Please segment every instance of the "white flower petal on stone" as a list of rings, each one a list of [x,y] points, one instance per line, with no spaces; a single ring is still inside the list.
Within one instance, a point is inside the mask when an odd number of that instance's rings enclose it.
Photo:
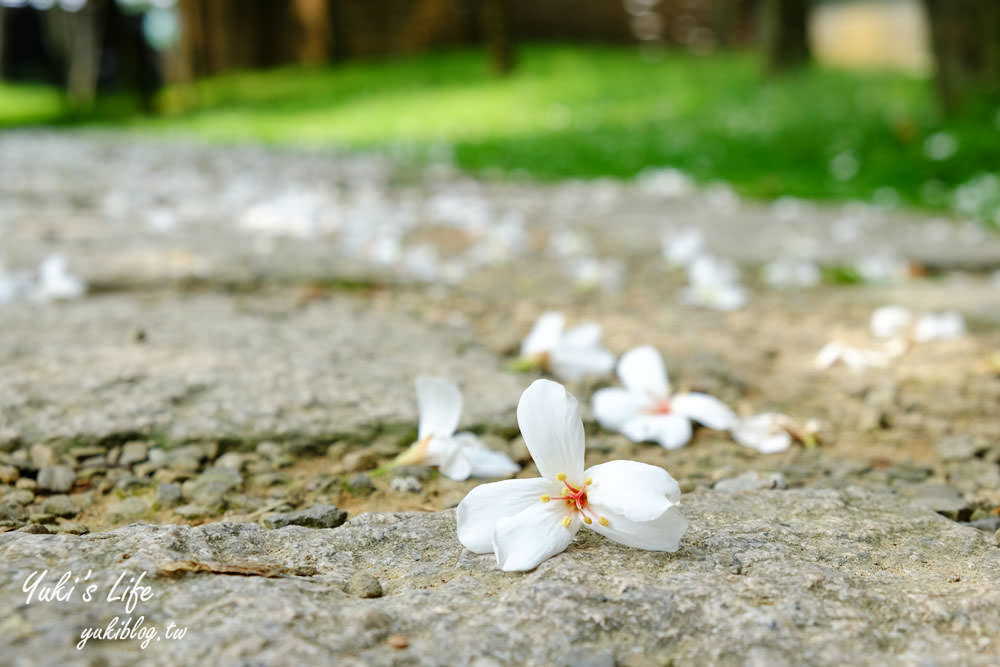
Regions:
[[[588,489],[589,502],[602,510],[597,514],[614,513],[636,522],[651,521],[680,501],[680,489],[675,479],[663,469],[656,466],[628,460],[619,460],[596,465],[586,470],[583,475],[593,481]]]
[[[669,393],[669,380],[660,353],[654,348],[650,346],[640,346],[623,354],[617,365],[617,372],[620,379],[628,391],[641,396],[645,395],[651,397],[666,397]]]
[[[37,292],[38,298],[43,301],[52,300],[67,300],[79,298],[86,292],[86,285],[84,281],[76,276],[70,274],[65,257],[57,254],[46,257],[39,267],[39,280]]]
[[[634,442],[655,441],[667,449],[675,449],[681,447],[691,440],[692,432],[692,426],[689,418],[678,414],[668,414],[664,415],[641,415],[633,418],[626,422],[621,429],[622,434]]]
[[[605,516],[609,524],[595,523],[590,526],[594,531],[618,543],[631,547],[654,551],[674,552],[679,548],[681,538],[687,529],[689,523],[677,507],[671,507],[654,520],[642,522],[635,522],[607,510]]]
[[[675,395],[672,400],[672,407],[675,413],[687,417],[715,430],[729,430],[736,421],[736,416],[731,409],[718,399],[707,394],[696,392]]]
[[[541,379],[533,382],[522,394],[517,409],[517,417],[522,437],[542,477],[553,480],[561,473],[579,481],[582,475],[585,444],[585,435],[577,401],[561,384],[547,380]]]
[[[950,340],[962,337],[966,331],[964,319],[960,314],[954,311],[948,311],[940,313],[928,313],[921,316],[917,321],[914,327],[913,337],[916,342],[926,342],[934,340]]]
[[[497,522],[493,540],[493,546],[498,566],[505,571],[523,571],[532,569],[545,560],[565,550],[579,529],[581,522],[579,518],[570,519],[569,526],[564,525],[563,520],[566,515],[558,503],[543,503],[537,502],[513,516],[504,518]]]
[[[622,388],[603,388],[596,391],[592,398],[593,412],[600,425],[611,430],[620,430],[625,423],[643,410],[648,405],[649,401]]]
[[[462,395],[456,384],[446,379],[432,376],[420,375],[415,379],[419,413],[418,439],[422,439],[430,435],[440,437],[449,437],[455,432],[460,419],[462,407]]]
[[[456,514],[459,541],[467,548],[476,553],[486,553],[493,552],[493,537],[497,524],[501,519],[514,516],[530,506],[539,504],[539,498],[545,493],[551,490],[552,483],[542,477],[533,479],[513,479],[479,485],[471,490],[457,507]]]
[[[561,313],[550,311],[543,314],[537,321],[522,344],[520,353],[522,357],[529,357],[549,352],[555,347],[562,335],[565,323],[565,318]]]
[[[914,316],[910,310],[902,306],[891,305],[878,308],[872,314],[870,320],[870,330],[872,335],[877,338],[890,338],[900,335],[912,324]]]
[[[543,359],[549,370],[563,380],[574,381],[589,377],[600,377],[608,374],[614,366],[615,359],[613,354],[601,345],[601,329],[596,323],[585,323],[563,332],[564,319],[561,313],[549,311],[543,314],[522,343],[521,352],[522,359]]]
[[[792,437],[785,427],[786,416],[775,413],[764,413],[739,420],[733,427],[731,432],[735,440],[741,445],[755,449],[764,454],[775,453],[787,450],[791,446]]]
[[[608,375],[614,366],[615,360],[613,354],[607,350],[600,347],[579,347],[560,344],[550,352],[548,361],[550,368],[554,375],[566,381],[578,381],[588,377],[599,377]]]
[[[702,233],[696,228],[685,228],[672,235],[665,235],[661,241],[662,255],[670,266],[688,266],[703,253],[705,243]]]
[[[509,457],[506,453],[490,449],[485,443],[472,433],[458,433],[452,438],[458,445],[460,456],[467,461],[469,471],[466,477],[489,478],[497,478],[513,474],[520,470],[520,466]]]

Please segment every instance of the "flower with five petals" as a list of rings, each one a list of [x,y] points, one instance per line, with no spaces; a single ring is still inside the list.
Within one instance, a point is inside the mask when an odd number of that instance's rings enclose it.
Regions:
[[[677,482],[662,468],[633,461],[612,461],[584,469],[584,431],[576,399],[560,384],[547,380],[536,380],[522,395],[517,410],[519,429],[542,477],[533,479],[513,479],[481,485],[472,490],[457,507],[457,526],[459,541],[474,553],[495,553],[499,568],[508,571],[530,570],[548,558],[565,550],[582,524],[623,545],[655,551],[676,551],[688,524],[678,507],[680,492]]]
[[[618,362],[617,372],[625,388],[606,388],[598,390],[593,397],[593,409],[596,419],[606,428],[620,432],[634,442],[653,440],[668,449],[680,448],[690,440],[692,433],[691,419],[716,430],[729,430],[738,420],[732,410],[716,398],[700,392],[690,392],[671,395],[668,377],[660,353],[652,346],[641,346],[625,353]]]

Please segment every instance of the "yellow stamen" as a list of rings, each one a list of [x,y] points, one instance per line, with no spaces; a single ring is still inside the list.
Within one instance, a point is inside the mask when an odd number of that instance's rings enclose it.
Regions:
[[[557,480],[561,481],[565,481],[566,477],[567,477],[565,473],[558,473],[557,476]]]
[[[609,522],[607,518],[602,516],[601,518],[600,516],[598,520],[601,526],[608,526]]]
[[[543,494],[541,497],[541,501],[544,503],[550,502],[551,498],[552,497],[548,494]]]
[[[593,484],[593,479],[591,478],[586,478],[584,483],[586,484],[584,485],[589,485]]]
[[[567,516],[563,518],[562,523],[564,527],[569,528],[571,524],[571,520],[569,516]]]
[[[592,520],[590,517],[586,516],[584,516],[583,519],[584,523],[589,525],[592,524]]]

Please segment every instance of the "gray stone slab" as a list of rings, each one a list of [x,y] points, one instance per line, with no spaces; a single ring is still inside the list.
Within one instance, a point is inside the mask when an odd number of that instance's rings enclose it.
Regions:
[[[514,407],[529,379],[501,371],[502,362],[463,328],[424,323],[402,312],[386,312],[373,301],[337,296],[301,304],[298,291],[269,296],[181,295],[146,296],[106,295],[71,303],[48,305],[12,304],[4,308],[4,324],[0,329],[0,362],[4,377],[0,387],[0,422],[5,440],[73,442],[143,436],[173,441],[234,439],[252,441],[274,437],[322,440],[388,425],[417,425],[414,377],[421,372],[454,379],[464,389],[463,427],[486,424],[509,430],[515,427]]]
[[[692,526],[675,555],[623,548],[584,530],[567,551],[523,575],[498,572],[493,557],[465,552],[456,539],[453,513],[366,514],[330,531],[295,527],[270,530],[254,524],[220,523],[197,527],[133,525],[104,534],[77,536],[0,534],[0,624],[5,640],[4,663],[13,665],[244,664],[444,665],[449,664],[580,664],[583,656],[619,664],[676,664],[761,665],[993,665],[1000,650],[1000,551],[989,535],[905,504],[890,494],[852,488],[844,491],[753,491],[734,495],[705,491],[684,496],[683,506]],[[92,602],[83,602],[84,581],[62,602],[26,601],[25,582],[32,573],[46,570],[50,584],[69,571],[97,586]],[[140,618],[161,637],[141,650],[138,640],[92,641],[76,650],[83,630]],[[109,590],[122,571],[127,575],[115,593],[140,573],[150,593],[129,612],[120,601],[107,601]],[[351,582],[362,575],[378,579],[383,597],[359,596]],[[169,624],[188,629],[183,639],[169,639],[163,634]]]

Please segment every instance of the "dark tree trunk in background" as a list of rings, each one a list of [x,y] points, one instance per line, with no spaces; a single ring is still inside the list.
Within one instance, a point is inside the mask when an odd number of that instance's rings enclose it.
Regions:
[[[936,85],[940,102],[945,110],[950,113],[958,110],[969,97],[980,93],[997,94],[1000,90],[1000,3],[996,0],[924,0],[930,20],[932,46],[936,65]]]
[[[515,62],[514,45],[511,32],[511,24],[507,0],[481,0],[480,15],[482,33],[487,45],[492,66],[495,73],[502,76],[507,74],[514,68]]]
[[[773,73],[789,70],[803,65],[809,61],[810,55],[808,43],[808,0],[763,0],[760,6],[761,33],[767,69]]]
[[[5,32],[5,8],[0,4],[0,79],[3,79],[5,72],[4,64],[5,60],[4,46],[5,42],[4,38]]]
[[[92,0],[77,12],[66,12],[60,9],[52,9],[45,12],[45,28],[47,42],[60,61],[65,74],[64,89],[71,104],[78,107],[89,107],[96,99],[98,79],[100,72],[104,0]]]

